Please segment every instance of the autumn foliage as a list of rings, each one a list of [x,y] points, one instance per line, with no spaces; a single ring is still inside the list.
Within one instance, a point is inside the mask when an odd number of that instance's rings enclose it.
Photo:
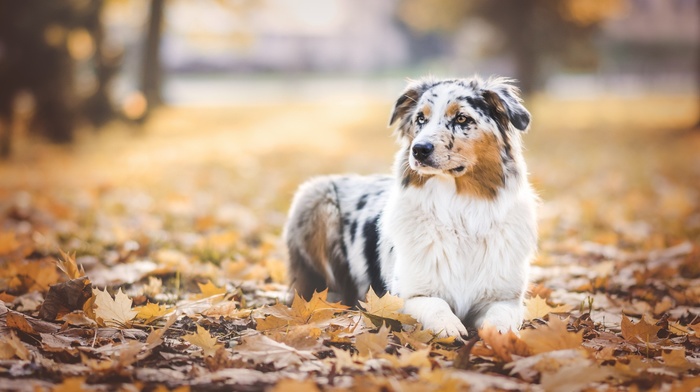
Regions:
[[[660,99],[648,104],[668,117],[641,120],[622,110],[630,104],[612,102],[603,110],[580,103],[559,106],[538,100],[533,106],[534,129],[526,138],[533,181],[542,194],[540,254],[532,267],[532,282],[526,302],[527,316],[520,333],[501,334],[492,329],[471,330],[469,339],[438,338],[401,312],[403,300],[389,294],[379,297],[371,290],[355,309],[331,301],[325,291],[306,301],[288,290],[280,229],[293,190],[300,181],[314,174],[347,170],[370,172],[388,169],[394,146],[381,125],[388,108],[367,104],[327,105],[273,108],[287,120],[269,125],[269,108],[210,110],[165,109],[138,143],[124,138],[122,129],[83,142],[73,151],[42,147],[0,167],[0,390],[305,390],[550,390],[554,391],[658,389],[692,391],[700,387],[700,201],[700,175],[689,152],[700,149],[699,135],[674,132],[678,114],[693,104]],[[301,125],[304,118],[317,118],[322,135]],[[213,118],[204,137],[191,126]],[[562,116],[577,126],[562,132]],[[235,156],[230,155],[231,141],[237,141]],[[329,162],[322,170],[316,163]]]

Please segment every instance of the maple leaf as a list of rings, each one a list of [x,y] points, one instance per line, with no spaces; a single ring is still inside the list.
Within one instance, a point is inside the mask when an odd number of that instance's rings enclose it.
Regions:
[[[540,325],[535,329],[529,329],[520,331],[521,338],[527,345],[533,354],[537,354],[550,351],[578,348],[581,347],[583,340],[583,330],[575,333],[567,330],[568,319],[561,319],[555,316],[550,318],[548,324]]]
[[[526,313],[525,320],[531,320],[543,317],[550,313],[563,313],[570,312],[573,307],[569,305],[562,305],[552,306],[548,305],[546,299],[542,298],[538,295],[536,296],[525,300],[526,309]]]
[[[169,310],[165,305],[161,305],[154,303],[148,303],[143,306],[134,308],[133,310],[138,312],[135,317],[146,321],[147,324],[157,319],[166,314]]]
[[[403,324],[415,324],[416,320],[409,315],[401,313],[404,303],[403,299],[397,296],[392,295],[388,292],[381,298],[377,296],[372,287],[370,287],[366,297],[366,302],[358,301],[364,310],[362,314],[370,323],[379,328],[386,323],[393,331],[400,331]]]
[[[264,309],[268,317],[256,319],[258,331],[266,331],[278,328],[297,325],[314,324],[322,323],[330,321],[337,313],[348,309],[348,307],[339,303],[331,303],[327,302],[327,296],[328,290],[314,293],[310,301],[307,302],[296,293],[290,309],[281,303]]]
[[[356,347],[359,353],[360,357],[369,358],[375,358],[385,353],[385,350],[388,344],[389,328],[383,325],[376,334],[366,331],[356,337]]]
[[[183,336],[183,339],[188,342],[201,348],[203,356],[214,356],[219,347],[223,347],[223,345],[219,343],[216,338],[211,336],[209,332],[204,328],[197,324],[197,332],[193,334],[190,334]]]
[[[249,317],[252,312],[252,309],[241,309],[236,301],[225,301],[212,306],[202,312],[202,315],[215,318],[222,317],[229,319],[236,319],[245,318]]]
[[[487,343],[492,349],[495,355],[503,361],[510,362],[513,360],[513,354],[520,357],[529,355],[530,351],[526,343],[521,340],[514,332],[510,330],[506,333],[501,333],[493,326],[488,325],[478,331],[479,335],[485,343]]]
[[[161,328],[153,330],[146,338],[146,342],[149,348],[153,348],[161,344],[163,341],[162,337],[167,330],[172,326],[177,319],[177,313],[173,312],[169,318],[166,321],[165,325]]]
[[[85,276],[85,272],[82,266],[78,266],[75,260],[75,253],[71,254],[66,253],[62,250],[59,250],[62,258],[56,259],[56,264],[58,268],[62,271],[71,279],[77,279]]]
[[[643,316],[638,323],[634,324],[627,316],[623,314],[621,324],[621,331],[622,335],[626,340],[638,343],[656,342],[660,340],[657,334],[662,328],[662,327],[654,325],[654,320],[648,320],[646,316]]]
[[[678,369],[684,371],[695,366],[690,363],[686,357],[685,349],[681,347],[680,349],[664,350],[662,353],[662,357],[665,365],[669,367]]]
[[[131,309],[132,301],[127,295],[122,292],[121,287],[113,299],[106,290],[102,291],[98,289],[93,289],[94,296],[95,314],[98,323],[105,326],[118,327],[124,328],[131,326],[131,320],[134,319],[138,312]]]
[[[201,293],[196,295],[192,298],[196,300],[208,298],[222,295],[226,293],[226,288],[220,288],[216,286],[210,280],[205,284],[197,283]]]

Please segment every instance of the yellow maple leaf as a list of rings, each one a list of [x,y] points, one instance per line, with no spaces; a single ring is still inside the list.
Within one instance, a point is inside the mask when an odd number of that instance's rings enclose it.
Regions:
[[[314,293],[310,301],[306,301],[296,293],[294,299],[290,308],[282,304],[279,304],[263,309],[267,316],[263,318],[256,319],[257,325],[256,329],[260,331],[265,331],[283,327],[311,324],[316,324],[332,320],[335,315],[339,312],[348,309],[348,307],[339,303],[333,303],[327,302],[327,297],[328,289],[323,291]]]
[[[122,292],[121,287],[113,299],[106,290],[102,291],[98,289],[93,289],[94,296],[95,314],[97,322],[104,326],[124,328],[131,326],[131,320],[133,320],[138,312],[131,309],[132,301],[126,294]]]
[[[581,348],[583,340],[583,330],[575,333],[567,331],[568,319],[561,319],[556,316],[552,316],[547,324],[538,326],[536,329],[523,330],[520,332],[521,338],[527,345],[534,354],[558,350]]]
[[[71,279],[77,279],[86,275],[84,270],[82,266],[78,266],[75,260],[75,254],[69,254],[63,251],[64,250],[59,250],[62,258],[56,259],[56,264],[58,268],[62,271]]]
[[[166,314],[169,310],[165,305],[161,305],[154,303],[147,303],[146,305],[134,308],[133,310],[138,312],[136,318],[142,319],[148,322],[152,321]]]
[[[397,296],[392,295],[387,292],[383,297],[378,297],[371,286],[366,297],[366,302],[358,301],[364,309],[363,316],[372,324],[380,328],[384,324],[388,325],[394,330],[401,330],[401,324],[415,324],[416,320],[406,314],[401,313],[404,303],[403,299]]]
[[[371,333],[367,331],[361,334],[356,337],[356,347],[359,353],[360,357],[369,358],[376,358],[385,353],[386,346],[388,345],[389,328],[382,326],[377,333]]]
[[[568,312],[572,310],[572,306],[568,305],[564,305],[550,306],[545,299],[538,295],[536,296],[525,300],[526,310],[526,320],[532,320],[536,318],[541,318],[545,316],[550,313],[563,313]]]
[[[193,334],[190,334],[183,336],[183,339],[188,342],[201,348],[204,356],[213,356],[220,347],[223,347],[223,345],[219,343],[216,338],[211,336],[209,332],[204,328],[197,324],[197,332]]]
[[[205,284],[197,283],[200,290],[200,294],[198,294],[193,297],[195,300],[200,299],[209,298],[214,296],[221,295],[226,293],[226,288],[220,288],[216,286],[210,280]]]

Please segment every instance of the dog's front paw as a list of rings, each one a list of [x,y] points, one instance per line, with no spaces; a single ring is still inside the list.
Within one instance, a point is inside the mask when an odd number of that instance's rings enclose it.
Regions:
[[[438,337],[447,337],[452,336],[466,338],[468,335],[468,331],[460,319],[450,311],[447,312],[443,311],[438,311],[431,317],[421,320],[424,328],[433,331]]]

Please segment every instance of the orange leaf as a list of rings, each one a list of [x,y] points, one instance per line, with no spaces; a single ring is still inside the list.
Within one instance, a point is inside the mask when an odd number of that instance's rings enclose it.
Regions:
[[[548,324],[539,326],[535,329],[524,330],[520,332],[522,339],[534,354],[558,350],[572,349],[581,347],[583,340],[583,330],[576,333],[567,331],[568,318],[563,320],[555,316],[551,316]]]
[[[486,343],[490,346],[497,357],[506,362],[511,362],[513,359],[512,355],[521,356],[528,356],[530,353],[528,346],[511,330],[504,334],[498,332],[496,328],[492,326],[486,326],[478,331],[479,335],[485,343]]]

